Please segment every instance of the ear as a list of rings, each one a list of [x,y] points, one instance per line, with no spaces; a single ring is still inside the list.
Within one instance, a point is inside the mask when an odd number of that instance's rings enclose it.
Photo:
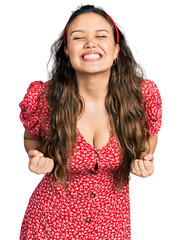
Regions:
[[[116,44],[114,52],[114,58],[115,60],[118,56],[120,49],[120,48],[119,44]]]
[[[69,53],[67,47],[64,47],[64,51],[65,55],[69,56]]]

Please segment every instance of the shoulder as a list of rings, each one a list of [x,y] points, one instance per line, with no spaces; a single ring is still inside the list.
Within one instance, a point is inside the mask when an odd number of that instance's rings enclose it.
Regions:
[[[34,135],[41,136],[41,129],[44,128],[48,129],[48,118],[49,110],[48,99],[48,95],[47,86],[48,82],[45,83],[41,81],[35,81],[31,83],[30,84],[25,95],[23,99],[19,104],[20,110],[21,108],[20,115],[20,119],[22,122],[25,128],[30,134]],[[46,124],[43,123],[44,118],[46,120]]]
[[[20,104],[20,105],[33,106],[37,106],[39,97],[40,97],[40,94],[44,92],[45,99],[47,96],[47,92],[46,90],[48,82],[39,81],[35,81],[30,83],[24,96],[23,100]]]
[[[147,79],[143,79],[142,82],[142,92],[146,102],[153,101],[159,102],[161,105],[161,97],[160,92],[155,82],[151,80]]]
[[[153,80],[146,79],[142,79],[142,90],[143,94],[150,94],[156,91],[158,91],[158,88],[156,84]]]
[[[27,96],[32,97],[34,97],[39,96],[42,91],[45,90],[48,82],[45,82],[45,83],[42,81],[33,81],[35,82],[31,82],[27,90]]]
[[[162,117],[162,102],[160,93],[158,88],[154,81],[146,79],[143,79],[142,84],[142,89],[143,97],[145,101],[146,113],[147,114],[149,127],[150,135],[156,135],[160,129],[161,125]]]

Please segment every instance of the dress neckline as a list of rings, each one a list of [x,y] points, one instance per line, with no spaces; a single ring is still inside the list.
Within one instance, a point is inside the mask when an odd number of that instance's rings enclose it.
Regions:
[[[109,146],[109,145],[111,142],[112,136],[113,138],[113,133],[111,133],[108,141],[104,146],[98,149],[95,148],[89,143],[87,141],[81,133],[79,129],[77,127],[77,131],[80,136],[85,143],[92,149],[96,152],[104,151],[102,150],[104,149]]]

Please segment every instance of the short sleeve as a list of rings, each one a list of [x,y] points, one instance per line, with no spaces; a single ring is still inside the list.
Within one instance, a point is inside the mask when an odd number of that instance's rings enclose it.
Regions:
[[[42,109],[41,111],[39,107],[43,105],[42,101],[44,101],[42,99],[39,101],[40,94],[43,90],[45,88],[45,84],[41,81],[35,81],[30,84],[25,95],[23,99],[23,101],[21,101],[19,105],[21,110],[20,115],[20,119],[23,124],[24,128],[31,134],[33,135],[42,136],[42,129],[45,124],[45,128],[48,127],[46,123],[44,124],[44,122],[42,114]],[[44,117],[47,121],[48,113],[48,108],[47,104],[43,107]]]
[[[160,130],[162,122],[162,102],[160,93],[157,86],[153,81],[149,80],[143,80],[142,89],[143,94],[145,101],[146,108],[146,112],[148,120],[149,132],[151,136],[156,135]]]

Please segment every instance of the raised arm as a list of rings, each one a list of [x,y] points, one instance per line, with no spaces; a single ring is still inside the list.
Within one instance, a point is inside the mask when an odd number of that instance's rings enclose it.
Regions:
[[[44,174],[48,173],[52,171],[54,167],[54,162],[52,159],[44,157],[43,153],[37,150],[40,146],[42,142],[42,138],[34,135],[28,134],[30,133],[26,130],[25,129],[24,138],[24,145],[29,157],[29,167],[30,171],[35,173],[38,174]]]
[[[42,138],[35,135],[29,134],[30,133],[26,130],[25,129],[24,136],[24,143],[25,149],[27,152],[28,154],[29,150],[35,150],[39,148],[42,142]]]
[[[153,135],[155,136],[150,136],[149,139],[150,149],[149,154],[153,155],[156,148],[158,137],[158,135]]]
[[[132,164],[131,165],[131,173],[141,177],[147,177],[153,174],[154,170],[154,158],[153,156],[157,143],[158,136],[156,135],[152,136],[150,136],[149,141],[150,148],[149,149],[149,153],[147,154],[143,153],[141,159],[137,159],[133,160]]]
[[[131,168],[131,173],[132,173],[138,176],[145,177],[152,175],[154,171],[154,159],[153,154],[155,150],[157,143],[157,135],[161,127],[162,117],[162,102],[159,90],[158,89],[156,84],[152,81],[147,79],[143,79],[142,85],[142,89],[143,95],[145,100],[146,112],[148,119],[148,123],[149,127],[148,129],[150,134],[149,143],[149,153],[143,153],[140,159],[136,159],[132,161]]]

